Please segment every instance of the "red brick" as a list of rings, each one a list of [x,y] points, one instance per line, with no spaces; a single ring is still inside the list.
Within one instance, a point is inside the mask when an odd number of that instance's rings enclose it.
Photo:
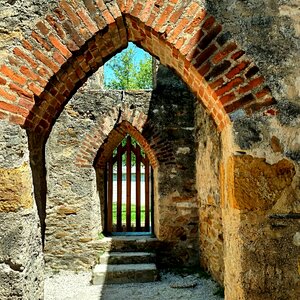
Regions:
[[[46,18],[47,21],[50,25],[56,32],[58,36],[62,39],[65,39],[66,35],[61,25],[57,23],[54,17],[50,15],[47,15]]]
[[[8,58],[10,65],[18,66],[22,65],[22,64],[20,60],[15,58],[15,57],[10,56],[9,58],[8,56]]]
[[[102,16],[103,16],[105,20],[108,25],[112,24],[116,21],[115,20],[108,10],[107,9],[102,12]]]
[[[139,14],[139,19],[143,22],[147,23],[148,20],[151,14],[152,9],[155,1],[151,0],[147,0],[145,5],[143,9]]]
[[[83,2],[88,11],[93,17],[97,14],[98,10],[98,9],[95,5],[93,1],[94,0],[84,0]]]
[[[248,61],[244,61],[242,62],[235,67],[230,70],[226,75],[227,78],[230,79],[231,79],[237,75],[241,73],[241,71],[242,71],[251,63]]]
[[[189,61],[196,57],[194,54],[195,54],[195,51],[192,51],[193,48],[195,48],[199,41],[202,37],[203,36],[203,32],[201,29],[194,33],[193,35],[189,41],[188,41],[186,46],[181,50],[182,55],[187,55],[186,57]]]
[[[89,31],[93,34],[94,34],[98,31],[98,27],[96,25],[90,17],[85,10],[81,9],[79,9],[78,8],[77,13],[87,27]]]
[[[107,8],[103,0],[95,0],[96,3],[100,10],[103,11],[103,10],[107,9]]]
[[[1,120],[6,119],[7,119],[8,115],[8,113],[1,111],[0,112],[0,118]]]
[[[38,66],[38,64],[32,59],[21,50],[20,49],[16,47],[13,51],[15,55],[16,55],[21,58],[25,59],[33,68],[37,68]]]
[[[176,43],[175,46],[176,49],[180,49],[183,45],[185,41],[185,38],[181,37],[180,37]]]
[[[45,69],[46,68],[40,67],[38,70],[39,75],[45,78],[49,78],[50,77],[50,73]]]
[[[33,31],[31,34],[31,35],[38,43],[42,45],[42,47],[46,49],[48,51],[52,50],[51,49],[51,46],[44,40],[46,39],[43,39],[40,35]]]
[[[65,20],[65,15],[64,17],[63,11],[62,9],[57,7],[57,9],[56,7],[53,11],[54,13],[57,17],[59,21],[61,21]]]
[[[10,101],[15,101],[17,97],[16,96],[15,94],[11,94],[6,91],[7,90],[0,89],[0,96],[4,97],[5,98]]]
[[[234,93],[231,93],[227,94],[219,98],[219,101],[223,104],[229,103],[229,102],[233,101],[236,97]]]
[[[0,85],[5,85],[6,83],[7,82],[4,78],[0,77]]]
[[[30,51],[32,51],[34,47],[29,43],[31,42],[28,42],[28,41],[24,39],[23,41],[22,39],[22,46],[26,49]]]
[[[221,25],[217,25],[211,29],[200,41],[198,45],[198,48],[202,49],[202,50],[208,47],[208,45],[210,45],[215,37],[220,33],[222,29]]]
[[[195,16],[196,13],[199,7],[199,4],[195,2],[191,2],[191,3],[187,11],[187,15],[191,16]]]
[[[225,111],[228,113],[230,113],[250,103],[255,100],[254,96],[252,94],[248,94],[238,100],[233,102],[229,104],[224,106]]]
[[[201,76],[205,76],[210,70],[211,69],[211,65],[208,61],[207,63],[205,63],[202,67],[198,69],[198,71]]]
[[[161,14],[159,19],[158,19],[156,23],[155,30],[159,31],[160,28],[165,24],[169,17],[169,16],[173,9],[173,6],[169,5],[168,5]]]
[[[208,47],[208,48],[201,52],[200,53],[196,58],[195,61],[195,65],[194,63],[195,68],[198,68],[207,60],[214,54],[217,49],[217,47],[213,44]]]
[[[134,2],[136,1],[132,0],[126,0],[126,3],[125,12],[129,13],[134,7]]]
[[[266,95],[270,95],[271,93],[270,89],[268,88],[270,87],[264,87],[263,89],[255,94],[256,98],[260,99],[261,98],[265,97]]]
[[[174,28],[170,36],[169,38],[168,36],[168,41],[171,43],[175,41],[178,36],[183,32],[185,27],[189,22],[189,20],[185,18],[183,18]]]
[[[72,22],[66,21],[63,24],[63,26],[65,30],[71,37],[74,42],[80,47],[85,43],[84,39],[78,34],[76,30],[71,23]]]
[[[175,23],[177,22],[182,15],[184,11],[185,7],[182,7],[182,8],[174,10],[173,14],[170,17],[170,22]]]
[[[10,83],[9,86],[10,90],[12,90],[12,91],[17,93],[20,96],[22,96],[30,99],[33,98],[33,95],[26,90],[25,90],[19,86],[13,83]]]
[[[243,50],[240,50],[236,52],[230,57],[234,60],[236,60],[243,56],[245,53]]]
[[[34,105],[34,101],[29,101],[28,98],[20,98],[19,102],[19,106],[23,107],[28,110],[31,110],[32,109]]]
[[[240,77],[238,77],[236,78],[224,85],[216,91],[216,94],[219,96],[224,94],[230,91],[235,87],[239,85],[245,81]]]
[[[222,78],[220,78],[215,81],[209,84],[209,86],[213,89],[215,89],[219,87],[224,84],[224,79]]]
[[[68,58],[72,56],[72,54],[64,44],[61,43],[59,39],[52,34],[50,34],[49,37],[50,42],[52,43],[54,47],[58,49],[62,54],[64,57]]]
[[[53,53],[53,57],[56,62],[60,65],[64,64],[66,62],[66,58],[63,57],[60,53],[61,52],[56,51]]]
[[[28,114],[28,110],[25,109],[16,105],[15,105],[0,101],[0,109],[2,109],[2,110],[14,113],[19,114],[26,117]]]
[[[197,17],[193,19],[193,20],[188,26],[185,30],[184,32],[190,34],[192,34],[196,28],[197,29],[198,29],[200,25],[203,20],[203,19],[202,15],[201,17]]]
[[[212,16],[207,16],[207,18],[203,24],[202,27],[202,29],[207,31],[208,30],[212,27],[215,22],[215,18]]]
[[[33,80],[37,80],[38,76],[27,67],[25,66],[21,66],[20,68],[20,72],[27,77]]]
[[[22,116],[13,114],[11,116],[10,114],[9,120],[10,122],[18,125],[22,125],[24,124],[26,119]]]
[[[226,57],[237,48],[237,47],[236,43],[232,42],[227,45],[219,52],[213,57],[212,62],[215,64],[219,63],[222,60]]]
[[[4,65],[3,64],[0,68],[0,72],[9,78],[17,83],[21,84],[19,85],[24,85],[26,82],[26,78],[23,77],[18,74],[6,66]]]
[[[43,89],[35,84],[34,83],[30,83],[28,86],[29,88],[35,95],[40,96],[43,91]]]
[[[256,78],[252,80],[245,86],[238,89],[238,93],[243,94],[262,84],[264,82],[264,78],[263,77],[259,77],[257,78]]]
[[[45,65],[50,68],[53,72],[57,72],[59,69],[59,67],[51,60],[38,50],[35,50],[33,53],[35,57],[39,60]]]
[[[37,22],[36,26],[43,35],[46,36],[49,32],[49,30],[47,26],[41,21],[40,21],[38,22]]]
[[[80,19],[73,9],[66,0],[61,0],[60,3],[61,8],[66,12],[69,17],[70,20],[76,27],[81,25],[81,21]]]

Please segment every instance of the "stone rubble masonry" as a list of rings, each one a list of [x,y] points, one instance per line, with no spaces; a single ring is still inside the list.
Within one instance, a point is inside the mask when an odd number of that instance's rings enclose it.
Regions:
[[[299,217],[300,207],[300,156],[299,127],[300,121],[299,58],[299,4],[297,0],[284,1],[254,0],[240,1],[226,0],[148,1],[126,0],[98,1],[38,0],[17,0],[0,2],[0,168],[6,172],[28,166],[28,143],[25,130],[13,124],[19,124],[37,135],[50,133],[50,129],[64,108],[67,115],[73,113],[73,120],[84,125],[88,131],[92,128],[94,115],[89,113],[88,105],[80,112],[65,105],[88,77],[113,55],[127,46],[128,41],[132,41],[160,59],[162,63],[172,68],[187,84],[209,115],[202,119],[214,122],[220,132],[220,145],[217,132],[196,124],[181,129],[182,135],[175,130],[173,116],[191,119],[194,114],[173,103],[160,103],[159,92],[155,94],[158,105],[149,110],[153,123],[160,129],[159,116],[171,124],[161,128],[170,139],[177,169],[161,164],[154,172],[159,181],[155,182],[155,194],[160,204],[155,207],[155,213],[166,212],[156,219],[156,229],[162,224],[165,229],[156,234],[163,239],[177,236],[181,241],[176,250],[182,258],[198,257],[199,239],[202,262],[220,282],[224,275],[225,297],[230,300],[243,299],[297,299],[299,294],[299,243],[297,237],[300,231]],[[43,266],[41,242],[35,208],[24,208],[16,197],[16,212],[0,212],[0,271],[1,299],[42,299]],[[50,186],[49,197],[57,202],[57,210],[49,207],[49,217],[58,215],[56,228],[68,222],[72,232],[77,207],[65,205],[55,193],[56,185]],[[81,197],[77,200],[96,199],[97,194],[84,198],[81,181],[92,191],[96,188],[95,175],[81,167],[77,185],[73,185],[73,194]],[[60,150],[58,158],[78,153],[64,150],[65,136],[78,134],[71,125],[60,137],[61,144],[53,143]],[[70,192],[69,173],[59,182],[61,192]],[[203,127],[209,138],[201,138],[200,134],[191,134],[193,129]],[[95,237],[98,219],[96,224],[87,223],[88,229]],[[94,221],[96,216],[91,213],[80,216]],[[89,241],[92,236],[83,236],[81,246]],[[187,147],[186,138],[197,136],[196,140],[189,140]],[[195,173],[191,174],[198,152]],[[63,236],[69,231],[62,231],[55,234]],[[201,231],[207,232],[207,236],[198,236]],[[202,188],[201,180],[210,184]],[[73,257],[64,256],[71,264]],[[207,178],[203,176],[202,167],[206,170]],[[25,191],[33,190],[32,183]],[[64,247],[70,243],[67,237]],[[33,175],[36,168],[33,163]]]
[[[183,3],[179,0],[168,3],[151,1],[114,1],[107,3],[100,1],[93,3],[89,1],[79,2],[61,0],[55,6],[52,2],[53,9],[35,23],[30,34],[20,38],[18,45],[12,49],[5,63],[0,66],[1,99],[0,104],[1,118],[37,131],[44,131],[49,129],[66,103],[80,84],[114,54],[127,46],[128,41],[135,42],[151,54],[160,59],[161,63],[174,69],[187,84],[212,116],[220,131],[229,123],[228,113],[244,108],[250,113],[275,102],[269,89],[267,89],[262,75],[253,61],[228,34],[221,25],[206,9],[200,1],[187,1]]]
[[[141,144],[149,157],[155,174],[154,179],[156,187],[154,205],[160,210],[155,216],[155,232],[158,238],[168,244],[167,249],[161,249],[160,262],[165,265],[197,265],[199,260],[198,247],[198,212],[194,186],[195,176],[193,147],[194,143],[194,119],[189,117],[193,113],[195,99],[182,82],[167,69],[159,69],[156,91],[95,91],[83,88],[75,95],[57,120],[49,137],[46,147],[47,185],[46,235],[45,250],[46,267],[54,269],[88,269],[95,264],[99,250],[99,235],[104,229],[104,199],[103,166],[115,148],[128,132]],[[181,113],[176,115],[173,107],[180,107]]]
[[[41,299],[43,296],[43,278],[44,274],[43,265],[43,258],[39,222],[36,207],[33,201],[33,196],[31,172],[29,161],[27,140],[25,131],[18,126],[6,123],[5,121],[0,121],[0,183],[0,269],[0,299]]]
[[[223,242],[224,238],[223,231],[223,225],[221,203],[221,184],[220,180],[221,154],[221,145],[220,136],[215,127],[204,112],[202,107],[197,106],[195,119],[196,121],[196,140],[197,144],[196,171],[196,180],[199,215],[199,232],[200,258],[201,266],[208,270],[212,275],[220,284],[224,284],[224,247]]]

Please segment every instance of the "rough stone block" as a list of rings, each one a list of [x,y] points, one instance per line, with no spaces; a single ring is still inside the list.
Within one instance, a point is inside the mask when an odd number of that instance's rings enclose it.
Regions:
[[[14,212],[22,208],[31,208],[33,204],[32,189],[32,184],[31,173],[30,168],[28,164],[24,163],[21,167],[17,168],[11,169],[4,168],[0,169],[0,183],[1,181],[0,190],[0,212]]]
[[[228,184],[229,192],[229,202],[232,208],[243,210],[267,210],[272,208],[277,202],[285,188],[289,186],[291,183],[295,174],[295,167],[289,160],[283,159],[277,163],[271,165],[265,162],[265,159],[261,158],[257,158],[247,155],[242,156],[232,156],[230,162],[228,172],[232,176],[229,180]]]

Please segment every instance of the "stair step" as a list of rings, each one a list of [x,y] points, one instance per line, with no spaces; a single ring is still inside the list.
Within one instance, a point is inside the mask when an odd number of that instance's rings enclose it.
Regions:
[[[137,264],[150,263],[154,263],[155,261],[155,255],[154,253],[144,252],[107,252],[105,253],[99,257],[100,263],[101,264]]]
[[[141,252],[148,251],[153,252],[160,247],[161,243],[158,239],[150,236],[145,235],[147,236],[120,236],[106,237],[98,241],[99,247],[99,248],[108,250],[109,251],[124,252],[122,251],[129,252]]]
[[[120,264],[116,265],[100,264],[96,265],[93,270],[92,277],[92,284],[96,285],[117,283],[119,284],[123,283],[150,282],[157,280],[157,270],[156,265],[152,263],[146,264]]]

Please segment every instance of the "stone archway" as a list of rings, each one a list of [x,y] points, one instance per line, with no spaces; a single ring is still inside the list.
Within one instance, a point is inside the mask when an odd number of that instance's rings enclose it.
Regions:
[[[26,138],[21,129],[12,124],[17,124],[33,132],[48,134],[53,124],[67,102],[86,78],[113,55],[125,47],[128,41],[133,41],[158,58],[166,65],[174,69],[197,96],[198,100],[202,102],[222,133],[223,151],[221,174],[223,193],[223,208],[225,235],[225,279],[226,295],[232,299],[247,298],[257,299],[273,291],[277,295],[282,295],[283,288],[276,286],[276,282],[269,280],[286,271],[288,275],[282,286],[294,286],[297,293],[297,237],[291,252],[292,270],[279,264],[282,245],[291,246],[281,239],[279,244],[272,244],[274,251],[264,259],[255,256],[253,252],[266,254],[266,242],[279,235],[267,230],[258,231],[259,235],[254,235],[255,242],[247,243],[252,234],[247,230],[248,222],[254,231],[264,225],[273,229],[278,225],[272,218],[268,220],[268,213],[273,217],[275,211],[290,213],[297,211],[292,205],[290,210],[278,204],[275,210],[270,206],[278,201],[284,202],[289,195],[297,195],[295,171],[299,174],[295,150],[291,151],[290,142],[286,141],[287,151],[279,150],[278,158],[268,147],[273,156],[272,164],[266,164],[254,155],[267,156],[256,149],[252,151],[250,146],[243,147],[240,141],[236,144],[233,139],[230,117],[234,119],[242,111],[242,122],[247,123],[247,133],[252,134],[251,146],[256,147],[254,143],[261,140],[256,128],[245,114],[257,113],[258,119],[257,124],[262,127],[261,134],[267,136],[267,132],[274,124],[279,127],[280,136],[284,141],[284,128],[292,124],[276,115],[278,111],[274,108],[258,111],[264,107],[275,103],[268,87],[263,84],[264,80],[254,63],[222,29],[221,25],[196,1],[174,1],[167,3],[160,1],[113,1],[106,4],[102,1],[78,3],[63,0],[56,4],[52,12],[45,15],[32,28],[32,32],[16,42],[17,46],[7,50],[6,59],[0,68],[1,99],[0,104],[1,118],[5,125],[20,136],[21,151],[14,149],[24,160],[14,160],[10,168],[4,167],[2,179],[5,193],[11,190],[16,197],[16,205],[2,207],[1,212],[25,211],[33,207],[33,198],[29,196],[24,203],[24,195],[31,195],[32,187],[30,176],[27,154]],[[274,165],[281,171],[283,165],[288,178],[276,194],[268,206],[263,208],[258,215],[255,205],[243,205],[241,192],[238,188],[244,177],[238,175],[242,172],[251,174],[257,164],[264,170],[269,170]],[[20,265],[26,265],[26,272],[17,275],[24,284],[24,289],[19,293],[26,295],[29,289],[28,274],[35,276],[33,265],[40,260],[30,258],[30,251],[26,251]],[[258,180],[258,185],[250,187],[257,190],[265,179],[268,187],[273,186],[268,178],[276,176],[276,172],[263,171],[264,176]],[[296,234],[297,224],[287,219],[292,232],[283,231],[292,240],[291,234]],[[235,134],[243,140],[243,134],[237,121],[234,126]],[[272,149],[280,149],[280,143],[273,138]],[[258,261],[251,270],[245,261],[254,261]],[[238,158],[248,151],[253,158]],[[20,178],[13,176],[12,170],[18,174],[26,174]],[[293,163],[280,162],[287,156]],[[277,108],[284,114],[284,105]],[[18,191],[21,186],[24,192],[21,196]],[[10,201],[10,197],[6,194],[5,201]],[[246,168],[249,160],[252,167]],[[260,296],[255,290],[258,285]],[[36,226],[32,225],[32,231],[36,230]],[[16,264],[9,264],[10,268]]]

